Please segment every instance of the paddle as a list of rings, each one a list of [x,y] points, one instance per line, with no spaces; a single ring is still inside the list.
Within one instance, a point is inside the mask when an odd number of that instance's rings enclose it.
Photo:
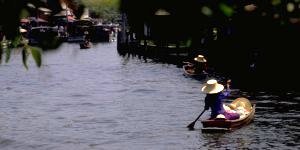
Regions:
[[[187,126],[191,131],[192,129],[193,131],[194,127],[195,124],[205,111],[205,108],[198,117],[191,123]]]

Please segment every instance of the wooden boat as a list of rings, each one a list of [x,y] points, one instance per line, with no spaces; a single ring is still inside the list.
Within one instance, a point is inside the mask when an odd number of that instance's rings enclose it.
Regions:
[[[235,129],[239,128],[248,124],[252,122],[254,118],[255,110],[255,104],[251,104],[250,102],[245,106],[248,108],[244,108],[250,113],[248,113],[240,117],[239,119],[235,120],[228,120],[224,118],[218,118],[203,120],[201,121],[203,126],[202,131],[205,132],[216,132],[231,131]],[[248,99],[244,98],[239,98],[237,99],[230,104],[241,102],[242,100],[242,103],[246,101]]]
[[[85,43],[80,43],[80,49],[86,49],[91,48],[91,43],[89,42],[83,42]]]
[[[194,67],[190,64],[185,64],[187,65],[183,65],[184,75],[198,79],[202,79],[206,78],[208,74],[205,72],[204,71],[200,73],[196,73]]]

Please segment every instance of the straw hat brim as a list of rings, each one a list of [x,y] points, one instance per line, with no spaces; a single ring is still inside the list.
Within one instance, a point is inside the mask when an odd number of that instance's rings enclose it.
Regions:
[[[208,94],[215,94],[221,92],[224,88],[225,87],[221,84],[217,84],[216,86],[208,86],[206,85],[202,87],[201,91]]]
[[[204,58],[200,58],[196,57],[194,60],[198,62],[206,62],[208,61]]]
[[[20,33],[24,33],[28,31],[27,30],[22,28],[19,29]]]

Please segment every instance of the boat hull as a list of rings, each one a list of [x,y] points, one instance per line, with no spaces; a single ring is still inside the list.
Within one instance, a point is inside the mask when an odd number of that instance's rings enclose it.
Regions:
[[[81,43],[80,45],[80,49],[86,49],[91,48],[91,44],[90,43],[86,44],[85,43]]]
[[[250,113],[244,117],[236,120],[218,119],[217,118],[213,119],[202,120],[203,130],[214,130],[212,129],[219,130],[230,130],[234,129],[239,128],[246,125],[250,123],[254,120],[255,109],[255,105],[253,105]]]
[[[194,73],[190,66],[188,65],[183,65],[184,75],[194,78],[199,79],[203,79],[207,77],[207,73]]]

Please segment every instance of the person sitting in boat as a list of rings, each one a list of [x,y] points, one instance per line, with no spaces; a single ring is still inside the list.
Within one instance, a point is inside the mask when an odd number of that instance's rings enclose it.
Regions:
[[[198,55],[198,56],[194,58],[195,63],[194,66],[194,70],[195,74],[206,73],[207,67],[206,62],[207,64],[207,61],[204,57],[203,55]]]
[[[238,113],[226,111],[223,106],[223,99],[227,97],[229,94],[230,92],[227,87],[225,91],[223,85],[218,83],[217,80],[213,79],[211,79],[206,82],[206,83],[201,89],[201,91],[207,94],[205,98],[205,110],[211,109],[211,118],[217,118],[217,116],[221,116],[226,118],[225,119],[233,120],[238,119],[239,119],[240,115]]]
[[[198,55],[198,56],[194,58],[193,62],[183,62],[185,63],[187,67],[186,66],[187,72],[188,72],[192,74],[202,74],[202,73],[206,74],[207,67],[206,63],[207,61],[204,57],[203,55]]]

